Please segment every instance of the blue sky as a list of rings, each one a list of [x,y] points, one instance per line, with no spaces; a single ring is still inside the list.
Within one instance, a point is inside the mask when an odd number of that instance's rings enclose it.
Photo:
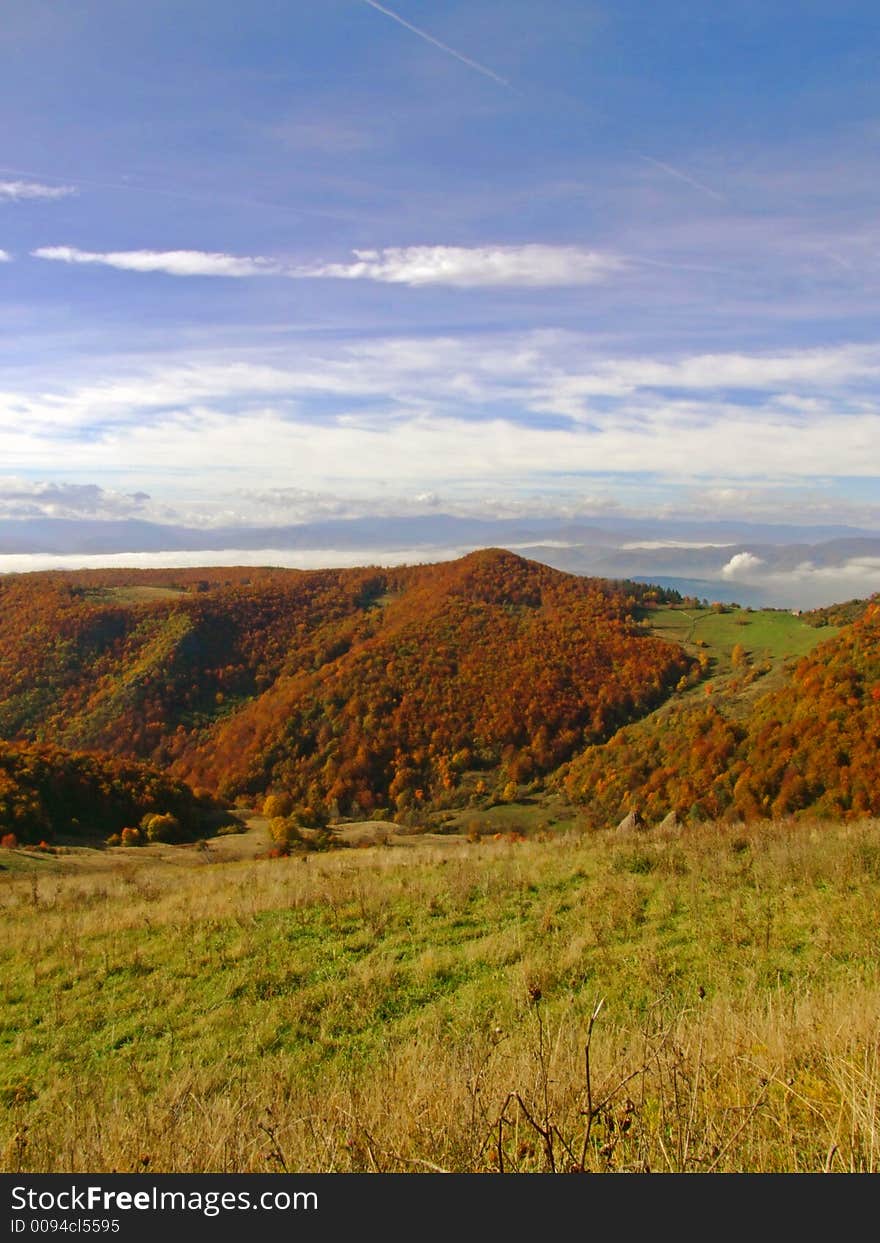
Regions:
[[[850,522],[880,530],[880,339],[879,14],[875,2],[734,0],[727,4],[505,0],[320,0],[173,0],[82,0],[74,6],[33,0],[6,8],[0,34],[0,516],[134,516],[205,524],[298,521],[320,516],[419,512],[672,515]]]

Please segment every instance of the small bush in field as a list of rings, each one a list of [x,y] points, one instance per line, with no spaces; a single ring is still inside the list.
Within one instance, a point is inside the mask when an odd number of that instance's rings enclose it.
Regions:
[[[121,840],[121,845],[126,846],[138,846],[142,844],[142,837],[140,829],[133,827],[128,827],[123,829],[120,836]]]
[[[277,816],[270,820],[268,828],[273,841],[280,846],[289,848],[290,843],[299,840],[300,836],[295,823],[292,819],[282,816]]]
[[[115,833],[107,837],[105,843],[109,847],[119,847],[122,843],[121,834]]]
[[[11,832],[9,832],[0,837],[0,848],[7,849],[14,849],[18,847],[18,840],[15,834]]]
[[[180,824],[176,817],[170,814],[154,814],[146,818],[142,825],[142,830],[149,842],[172,843],[180,839]]]
[[[277,792],[268,795],[264,801],[262,808],[263,815],[271,820],[276,818],[289,816],[293,810],[294,803],[292,798],[289,794],[282,792]]]

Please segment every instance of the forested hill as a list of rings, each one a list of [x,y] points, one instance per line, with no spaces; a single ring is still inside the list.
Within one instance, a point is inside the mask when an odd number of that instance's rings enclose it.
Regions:
[[[408,806],[454,789],[462,773],[478,769],[516,783],[548,771],[662,701],[695,664],[679,647],[648,634],[631,616],[640,589],[568,575],[500,550],[487,550],[446,564],[403,568],[305,572],[264,570],[110,571],[10,576],[0,582],[0,737],[148,759],[193,782],[230,795],[284,788],[300,800],[330,802],[345,812]]]
[[[4,740],[5,801],[20,819],[27,804],[31,834],[65,816],[50,791],[66,790],[78,808],[97,799],[107,823],[171,802],[187,815],[185,782],[230,799],[283,791],[294,803],[357,816],[409,814],[437,805],[479,805],[504,791],[510,799],[540,778],[581,805],[586,823],[612,825],[633,807],[654,824],[671,810],[690,820],[798,815],[857,816],[880,810],[880,605],[865,601],[805,620],[784,615],[652,607],[657,593],[648,588],[569,575],[498,549],[437,565],[306,572],[263,569],[100,571],[0,577],[0,741]],[[790,631],[788,665],[778,648],[772,675],[763,678],[761,644]],[[152,770],[121,769],[119,761],[150,761]],[[822,643],[832,620],[843,626]]]
[[[880,813],[880,604],[865,602],[858,619],[798,661],[782,686],[757,699],[746,716],[739,718],[726,713],[724,701],[695,706],[682,702],[618,732],[606,745],[592,746],[572,761],[564,776],[569,795],[584,805],[588,819],[596,825],[615,821],[627,808],[636,808],[652,823],[674,810],[685,819],[749,819],[798,815],[846,818]]]

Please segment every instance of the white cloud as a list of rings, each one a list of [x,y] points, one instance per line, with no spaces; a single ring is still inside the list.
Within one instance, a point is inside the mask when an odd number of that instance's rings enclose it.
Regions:
[[[737,555],[722,571],[725,579],[763,588],[766,596],[777,606],[807,608],[820,607],[855,597],[865,598],[880,591],[880,557],[866,554],[847,558],[832,564],[818,565],[808,560],[788,569],[766,564],[748,552]],[[734,574],[727,574],[727,568],[739,558],[749,559],[748,566],[743,562]]]
[[[96,264],[136,272],[161,272],[177,276],[223,276],[227,277],[284,276],[293,279],[324,279],[365,280],[414,286],[442,285],[461,288],[507,287],[576,286],[599,282],[628,265],[621,258],[576,247],[533,244],[518,246],[477,247],[425,246],[354,251],[354,263],[324,263],[306,266],[288,266],[276,259],[187,250],[173,251],[140,250],[115,252],[91,252],[68,246],[41,247],[31,252],[36,258],[73,264]]]
[[[792,578],[807,581],[811,579],[858,580],[869,578],[877,584],[872,590],[880,590],[880,557],[866,555],[850,558],[838,565],[816,566],[810,561],[801,563],[791,574]]]
[[[77,194],[77,188],[68,185],[54,186],[28,181],[14,181],[0,180],[0,202],[9,201],[42,200],[54,200],[71,196]]]
[[[185,250],[167,251],[144,250],[113,252],[90,252],[67,246],[40,247],[31,253],[36,258],[73,264],[91,264],[107,266],[118,269],[139,272],[160,272],[175,276],[249,277],[280,274],[281,269],[274,261],[259,257],[237,256],[221,253]]]
[[[13,476],[0,476],[0,521],[48,517],[68,520],[137,518],[149,522],[184,526],[205,531],[221,527],[245,530],[256,527],[291,526],[334,519],[408,518],[414,516],[454,515],[461,518],[496,519],[556,518],[564,522],[617,510],[618,504],[611,497],[586,494],[583,489],[555,490],[549,496],[523,497],[508,494],[503,485],[489,493],[481,485],[464,494],[457,491],[446,497],[434,492],[420,493],[364,490],[351,480],[337,493],[293,486],[239,487],[223,490],[212,484],[208,489],[175,487],[173,502],[164,501],[142,491],[123,492],[93,484],[72,483],[62,480],[37,481]]]
[[[696,355],[669,363],[652,360],[636,360],[622,369],[622,373],[640,386],[703,388],[774,388],[794,382],[822,383],[860,375],[877,375],[880,371],[880,353],[876,346],[866,347],[857,346],[820,349],[802,349],[780,354],[749,354],[733,353]]]
[[[125,420],[95,424],[87,435],[72,437],[61,428],[35,428],[12,420],[3,435],[5,461],[16,470],[41,469],[47,460],[65,461],[65,469],[101,473],[122,470],[142,487],[170,489],[192,479],[238,482],[259,477],[269,486],[293,485],[335,490],[344,484],[375,488],[390,478],[406,489],[446,491],[450,481],[471,485],[517,479],[521,488],[539,481],[570,482],[576,475],[641,471],[682,478],[684,463],[697,463],[700,472],[754,477],[756,473],[804,476],[822,471],[851,476],[880,474],[880,417],[831,419],[801,430],[794,441],[789,428],[730,419],[687,429],[661,409],[630,423],[611,414],[594,428],[529,426],[500,415],[479,420],[429,411],[400,409],[389,399],[368,415],[340,413],[319,422],[276,403],[249,402],[231,411],[198,403],[169,409],[128,411]],[[749,443],[750,455],[742,455],[743,443]]]
[[[664,539],[644,540],[624,542],[620,546],[622,550],[635,550],[656,551],[670,549],[681,549],[702,550],[716,548],[725,548],[733,546],[729,543],[725,543],[701,541],[692,541]],[[739,554],[739,556],[747,556],[750,554]]]
[[[7,262],[11,262],[11,256],[8,252],[4,250],[0,250],[0,263]]]
[[[345,343],[301,341],[235,358],[221,352],[171,353],[110,364],[85,358],[79,378],[43,369],[0,393],[4,470],[43,474],[49,461],[126,490],[141,486],[155,495],[230,492],[237,488],[299,488],[336,495],[355,488],[376,496],[389,479],[411,498],[436,492],[446,500],[481,486],[519,499],[540,489],[555,493],[601,475],[631,481],[639,471],[668,488],[701,484],[710,491],[693,495],[700,511],[753,513],[750,484],[782,486],[780,507],[793,487],[830,489],[834,477],[880,477],[880,408],[867,382],[880,364],[878,346],[785,354],[785,388],[798,383],[817,403],[793,410],[770,385],[761,397],[698,388],[697,377],[719,372],[760,375],[765,355],[699,355],[666,362],[595,356],[595,341],[581,334],[512,333],[455,337],[368,339]],[[684,393],[664,393],[651,387],[660,367],[665,379],[686,378],[692,386]],[[536,418],[533,411],[559,410],[569,400],[568,418]],[[814,520],[829,521],[833,512],[822,506]],[[573,396],[588,386],[602,398]]]
[[[721,571],[722,576],[728,580],[747,580],[755,575],[765,563],[763,559],[749,552],[745,551],[736,554],[724,565]]]
[[[576,418],[591,418],[590,399],[597,397],[625,397],[633,393],[670,390],[713,393],[724,391],[751,390],[772,395],[780,416],[790,422],[828,413],[830,391],[875,380],[880,374],[880,345],[861,345],[795,350],[780,354],[744,353],[697,354],[676,359],[631,358],[602,360],[547,372],[545,385],[536,384],[532,408]],[[767,416],[760,406],[755,406],[762,418]]]
[[[463,288],[509,286],[527,287],[581,285],[599,282],[626,266],[623,259],[577,247],[528,244],[519,246],[485,246],[481,247],[429,246],[393,247],[380,250],[354,250],[355,262],[321,264],[292,271],[291,275],[350,280],[363,279],[416,286],[441,285]]]
[[[675,501],[662,509],[662,517],[679,519],[711,519],[741,521],[747,516],[750,522],[777,524],[793,522],[809,526],[847,526],[880,531],[880,496],[872,502],[869,494],[861,499],[838,489],[832,476],[825,476],[801,480],[796,477],[777,478],[733,486],[727,483],[714,486],[707,480],[705,486],[688,486],[680,491]]]
[[[71,519],[78,518],[120,518],[139,514],[150,498],[146,493],[140,492],[124,494],[105,489],[95,484],[75,484],[66,482],[36,481],[7,476],[0,478],[0,519],[18,519],[40,517]]]

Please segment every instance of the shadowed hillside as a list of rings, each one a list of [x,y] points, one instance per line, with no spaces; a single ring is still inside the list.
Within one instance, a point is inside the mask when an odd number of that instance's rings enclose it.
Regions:
[[[184,837],[191,835],[205,823],[211,800],[197,798],[185,783],[174,779],[145,764],[73,752],[49,745],[8,744],[0,742],[0,832],[23,842],[35,842],[61,834],[92,837],[135,827],[148,812],[175,818],[174,832]]]

